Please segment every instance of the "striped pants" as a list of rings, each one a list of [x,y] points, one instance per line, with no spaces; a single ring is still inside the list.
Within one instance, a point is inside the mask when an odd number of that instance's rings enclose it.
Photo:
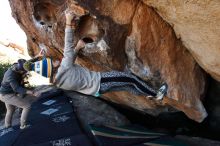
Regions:
[[[101,81],[99,93],[101,94],[112,91],[127,91],[137,95],[144,95],[149,96],[147,95],[156,96],[157,92],[156,90],[151,87],[145,82],[137,77],[135,75],[123,72],[113,71],[109,71],[111,72],[101,72]]]

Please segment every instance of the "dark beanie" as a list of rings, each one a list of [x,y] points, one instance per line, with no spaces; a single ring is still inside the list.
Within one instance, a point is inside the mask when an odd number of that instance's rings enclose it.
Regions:
[[[25,71],[24,67],[23,69],[23,64],[27,61],[24,59],[19,59],[18,62],[17,66],[17,70],[21,71]]]

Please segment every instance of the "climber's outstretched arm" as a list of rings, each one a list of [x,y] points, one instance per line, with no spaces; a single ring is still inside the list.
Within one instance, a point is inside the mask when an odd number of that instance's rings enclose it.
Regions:
[[[74,17],[74,13],[72,11],[68,10],[65,12],[66,18],[66,22],[65,35],[64,50],[64,54],[63,54],[64,56],[62,60],[61,65],[65,66],[69,66],[72,65],[74,58],[75,54],[74,50],[73,37],[73,30],[75,27],[74,21],[73,23],[72,21]]]

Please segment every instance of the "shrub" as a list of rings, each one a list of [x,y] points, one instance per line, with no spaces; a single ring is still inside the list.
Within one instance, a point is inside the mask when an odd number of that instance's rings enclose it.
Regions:
[[[6,71],[11,65],[8,63],[0,63],[0,83],[2,81],[4,74]],[[4,112],[5,114],[5,106],[3,102],[0,102],[0,115],[1,117]]]
[[[6,63],[0,63],[0,81],[2,81],[4,74],[6,71],[11,65],[12,64]]]

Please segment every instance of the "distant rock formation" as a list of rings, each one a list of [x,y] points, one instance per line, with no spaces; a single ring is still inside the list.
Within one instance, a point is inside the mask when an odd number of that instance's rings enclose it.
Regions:
[[[8,47],[12,48],[19,53],[25,55],[24,52],[24,48],[20,46],[19,45],[12,42],[5,42],[0,40],[0,44],[6,46],[4,47]]]
[[[26,53],[24,48],[17,44],[9,41],[7,40],[0,40],[0,63],[1,63],[5,64],[4,63],[8,64],[6,63],[12,64],[16,62],[18,61],[16,60],[23,58],[23,59],[27,59],[30,58],[27,53]]]
[[[161,102],[155,101],[142,96],[135,96],[129,93],[123,92],[115,92],[104,95],[105,99],[134,108],[141,111],[155,116],[163,112],[174,112],[177,110],[183,111],[189,118],[199,122],[203,121],[207,114],[201,100],[205,96],[206,74],[200,67],[195,60],[206,70],[210,73],[215,73],[214,77],[218,77],[219,73],[212,71],[212,67],[205,65],[207,60],[202,56],[206,55],[215,57],[219,53],[210,51],[215,42],[210,42],[206,44],[204,37],[197,39],[201,33],[198,31],[190,29],[194,21],[193,17],[197,17],[196,12],[189,20],[182,23],[181,19],[167,19],[168,23],[161,18],[164,14],[164,19],[172,12],[174,16],[177,11],[173,11],[176,7],[171,4],[165,7],[162,2],[157,5],[157,1],[151,0],[116,0],[112,1],[100,0],[10,0],[13,16],[27,35],[28,49],[30,55],[35,56],[42,49],[46,51],[48,56],[58,58],[62,58],[65,21],[64,11],[68,8],[81,7],[83,11],[79,15],[79,23],[74,36],[76,42],[82,38],[88,42],[85,49],[79,55],[77,62],[83,66],[95,71],[117,70],[130,71],[149,82],[157,89],[161,83],[166,82],[169,86],[168,96]],[[185,11],[184,6],[189,1],[183,0],[182,5],[178,10],[178,12]],[[179,24],[188,31],[181,31],[185,29],[176,30],[174,24]],[[201,55],[195,51],[207,50]],[[156,7],[160,15],[152,8],[147,5]],[[211,46],[210,49],[206,49],[203,44]],[[214,58],[208,57],[210,59],[218,61]],[[204,20],[209,16],[204,15]],[[197,30],[202,29],[199,25]],[[178,40],[181,35],[182,41]],[[198,17],[203,17],[199,13]],[[197,45],[192,45],[195,41]],[[176,36],[175,32],[180,34]],[[174,26],[174,33],[172,26]]]

